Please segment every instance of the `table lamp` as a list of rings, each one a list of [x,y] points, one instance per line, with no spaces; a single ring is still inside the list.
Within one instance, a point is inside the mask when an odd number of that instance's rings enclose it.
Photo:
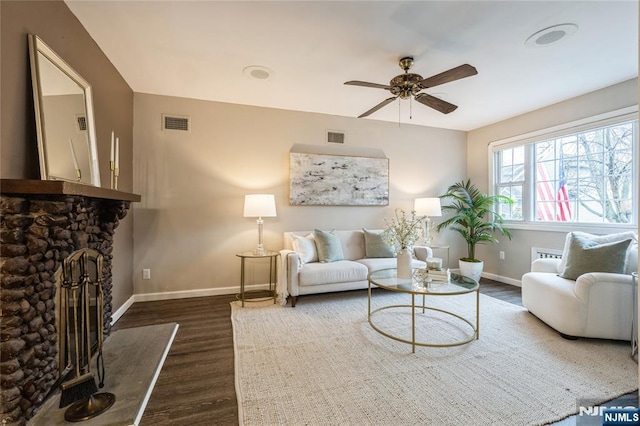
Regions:
[[[432,198],[417,198],[414,202],[414,209],[417,215],[426,216],[425,224],[424,244],[428,246],[432,243],[431,235],[430,231],[433,226],[433,223],[429,217],[437,217],[442,216],[440,198],[434,197]]]
[[[275,198],[273,194],[251,194],[245,195],[244,210],[244,217],[257,217],[257,220],[259,236],[258,245],[254,252],[257,255],[264,255],[265,253],[263,242],[263,217],[277,217],[276,213]]]

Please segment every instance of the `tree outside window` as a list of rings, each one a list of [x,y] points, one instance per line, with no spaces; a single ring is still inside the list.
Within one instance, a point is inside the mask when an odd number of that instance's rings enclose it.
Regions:
[[[537,142],[496,151],[496,191],[515,200],[514,206],[505,206],[501,213],[506,219],[541,222],[571,222],[617,224],[634,223],[633,206],[635,190],[633,181],[634,171],[634,148],[637,144],[637,119],[561,136]]]

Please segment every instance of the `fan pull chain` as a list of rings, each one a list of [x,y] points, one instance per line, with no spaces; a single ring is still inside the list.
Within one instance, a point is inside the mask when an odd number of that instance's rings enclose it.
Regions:
[[[410,120],[412,120],[412,101],[413,97],[411,96],[409,96],[410,104],[409,103],[410,107]]]

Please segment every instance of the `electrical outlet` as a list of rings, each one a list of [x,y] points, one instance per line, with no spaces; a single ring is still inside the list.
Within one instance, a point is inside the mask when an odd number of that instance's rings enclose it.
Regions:
[[[500,251],[499,254],[500,260],[504,260],[505,258],[505,253],[504,251]]]
[[[143,280],[149,280],[151,276],[151,272],[150,269],[144,269],[142,270]]]

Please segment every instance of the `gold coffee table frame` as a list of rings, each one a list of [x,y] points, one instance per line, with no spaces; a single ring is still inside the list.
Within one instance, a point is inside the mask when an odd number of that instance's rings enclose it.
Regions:
[[[450,347],[463,345],[479,339],[479,283],[471,278],[459,274],[451,273],[450,281],[435,279],[423,284],[415,279],[397,279],[395,268],[375,271],[369,274],[368,279],[368,322],[375,331],[391,339],[412,345],[412,353],[415,353],[415,346],[436,347]],[[416,341],[416,308],[415,297],[422,295],[422,305],[416,306],[422,309],[422,314],[427,310],[437,311],[458,319],[471,328],[472,332],[466,339],[449,343],[433,343]],[[476,291],[476,321],[475,325],[467,319],[455,313],[434,307],[429,307],[425,305],[426,296],[452,296],[470,293]],[[376,313],[393,308],[411,308],[412,317],[411,324],[411,340],[407,340],[385,331],[374,323],[373,318]],[[411,305],[390,305],[371,310],[372,285],[388,291],[411,294]]]

